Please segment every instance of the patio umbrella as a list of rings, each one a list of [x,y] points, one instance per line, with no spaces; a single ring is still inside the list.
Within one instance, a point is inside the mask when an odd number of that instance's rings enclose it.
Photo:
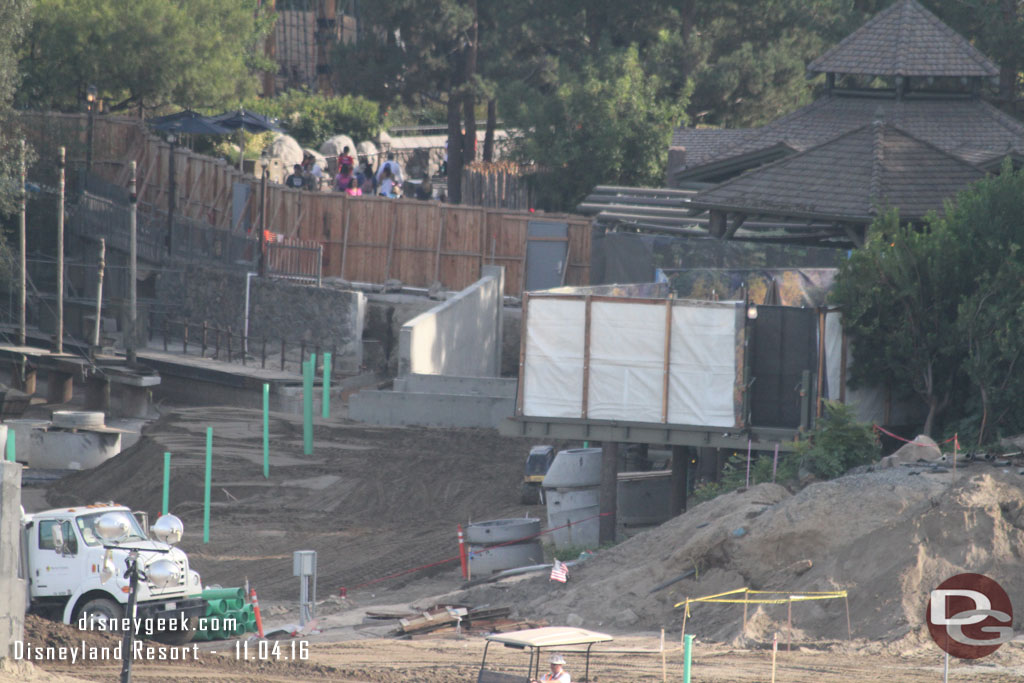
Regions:
[[[235,111],[227,112],[211,118],[215,123],[232,130],[243,129],[250,133],[279,132],[285,132],[271,120],[261,114],[242,109]]]
[[[232,130],[244,130],[250,133],[274,132],[283,133],[284,131],[269,119],[260,114],[243,109],[239,109],[216,116],[211,119],[219,125]],[[244,158],[244,137],[240,144],[241,151],[238,169],[242,169]]]
[[[181,134],[220,135],[231,133],[231,129],[214,122],[209,118],[190,110],[185,110],[173,114],[148,120],[148,124],[153,128],[162,132]]]

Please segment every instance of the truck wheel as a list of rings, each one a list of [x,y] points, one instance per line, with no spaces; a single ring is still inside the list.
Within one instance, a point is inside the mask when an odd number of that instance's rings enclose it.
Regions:
[[[184,645],[191,641],[195,633],[196,622],[196,618],[187,618],[187,630],[162,631],[154,633],[152,637],[155,641],[168,645],[177,646]]]
[[[119,604],[109,598],[94,598],[81,606],[74,618],[75,624],[85,615],[87,624],[90,630],[101,630],[105,631],[118,630],[107,626],[108,622],[121,620],[123,613],[123,609]]]

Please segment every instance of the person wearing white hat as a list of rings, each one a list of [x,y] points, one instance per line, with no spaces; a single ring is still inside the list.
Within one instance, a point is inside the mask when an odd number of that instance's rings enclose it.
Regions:
[[[567,683],[571,683],[570,676],[568,672],[564,670],[565,660],[563,656],[559,654],[553,654],[550,660],[551,671],[543,676],[538,680],[531,681],[531,683],[544,683],[548,682]]]

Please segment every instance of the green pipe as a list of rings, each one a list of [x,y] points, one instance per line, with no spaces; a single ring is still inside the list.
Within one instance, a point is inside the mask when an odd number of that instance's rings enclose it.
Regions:
[[[8,426],[6,445],[6,459],[10,462],[15,462],[16,458],[15,435],[14,429]]]
[[[212,471],[212,440],[213,432],[212,427],[208,427],[206,435],[205,483],[204,486],[204,518],[203,543],[208,545],[209,541]]]
[[[202,591],[201,596],[205,600],[228,599],[233,599],[244,600],[244,589],[240,587],[235,588],[209,588]]]
[[[238,598],[231,598],[226,600],[226,609],[233,611],[238,611],[242,610],[244,603],[242,599]]]
[[[262,421],[263,429],[263,472],[265,479],[269,479],[269,383],[263,383],[263,417]]]
[[[691,672],[692,650],[694,635],[685,635],[684,654],[683,683],[690,683],[691,679]]]
[[[223,599],[214,599],[210,600],[207,600],[207,616],[219,616],[224,615],[227,611],[227,601]]]
[[[239,620],[236,621],[234,629],[232,631],[232,635],[243,635],[246,631],[246,624]]]
[[[163,483],[162,508],[162,514],[167,516],[169,508],[169,492],[170,470],[170,463],[171,453],[165,451],[164,456]]]
[[[304,441],[304,454],[308,456],[313,454],[313,438],[312,431],[313,427],[312,418],[312,396],[315,362],[315,354],[311,354],[309,361],[303,363],[303,403],[304,425],[303,433]]]
[[[323,356],[323,365],[322,372],[323,382],[322,405],[322,418],[329,418],[330,402],[330,388],[331,368],[332,358],[331,353],[325,352]]]

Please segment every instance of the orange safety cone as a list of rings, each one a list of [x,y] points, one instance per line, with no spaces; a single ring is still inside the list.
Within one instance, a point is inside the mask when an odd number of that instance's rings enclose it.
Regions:
[[[255,589],[251,589],[251,590],[251,601],[253,606],[253,610],[256,622],[258,636],[263,639],[264,633],[258,599]]]

